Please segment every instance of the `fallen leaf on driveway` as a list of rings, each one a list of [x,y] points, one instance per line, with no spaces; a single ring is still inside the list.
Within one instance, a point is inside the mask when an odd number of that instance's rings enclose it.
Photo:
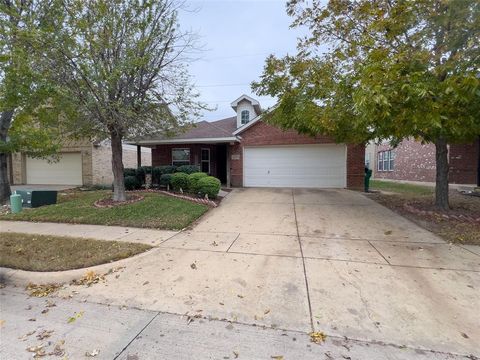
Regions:
[[[64,355],[65,353],[65,349],[62,348],[62,344],[63,346],[65,342],[64,340],[60,340],[55,346],[52,352],[48,353],[49,356],[57,356],[59,357]]]
[[[90,352],[86,352],[85,355],[85,356],[89,357],[93,357],[97,356],[100,352],[100,350],[96,349],[94,349],[94,350]]]
[[[36,336],[38,340],[43,340],[50,337],[54,330],[43,330]]]
[[[43,310],[42,309],[41,313],[44,314],[48,313],[49,309],[48,308]]]
[[[150,284],[149,283],[149,281],[145,281],[143,284],[143,286]]]
[[[195,270],[196,268],[197,270],[197,267],[195,263],[192,263],[190,266],[191,268]]]
[[[78,318],[82,317],[84,313],[82,310],[81,312],[77,313],[76,311],[73,316],[68,318],[67,323],[71,323],[75,322]]]
[[[35,297],[45,297],[57,291],[63,285],[56,283],[46,284],[42,284],[38,285],[36,284],[30,283],[26,286],[26,290],[30,291],[29,295]]]
[[[270,309],[266,309],[264,312],[264,313],[266,316],[269,312],[270,314]]]
[[[469,339],[469,336],[465,333],[462,332],[461,334],[462,336],[463,337],[467,339]]]
[[[386,235],[391,235],[392,233],[392,231],[390,230],[386,231],[383,233]]]
[[[44,345],[43,342],[42,344],[34,346],[28,347],[26,350],[29,352],[35,353],[34,355],[34,359],[35,358],[46,356],[46,353],[44,349],[43,350]]]
[[[18,338],[19,340],[26,341],[29,336],[33,335],[36,331],[34,330],[32,331],[31,331],[24,335]]]
[[[98,274],[94,271],[87,271],[84,276],[80,279],[76,280],[73,280],[69,283],[72,285],[83,285],[90,286],[94,284],[98,283],[101,281],[105,281],[105,275],[102,274]]]
[[[239,353],[237,351],[233,351],[234,357],[236,360],[239,356]]]
[[[212,241],[214,242],[210,244],[213,246],[218,246],[218,242],[217,244],[216,241]]]
[[[271,356],[272,359],[279,360],[283,360],[284,358],[283,356],[279,355],[275,355]]]
[[[244,296],[239,294],[237,294],[237,297],[242,298],[244,298]]]
[[[311,342],[313,342],[317,344],[324,342],[326,338],[326,335],[322,332],[313,332],[309,333],[309,334]]]

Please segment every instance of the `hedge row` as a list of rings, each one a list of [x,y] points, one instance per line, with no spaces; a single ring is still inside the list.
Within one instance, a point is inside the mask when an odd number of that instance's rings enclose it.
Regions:
[[[181,188],[183,192],[186,192],[203,197],[207,194],[209,199],[215,199],[220,191],[221,185],[220,180],[216,178],[200,172],[199,172],[189,174],[185,173],[175,173],[170,176],[170,184],[174,191],[180,191]]]
[[[137,168],[124,168],[124,177],[135,177],[139,183],[138,188],[145,184],[146,174],[152,174],[152,183],[155,184],[165,185],[161,179],[162,175],[171,174],[179,172],[190,174],[195,173],[200,171],[199,167],[195,165],[183,165],[178,167],[171,165],[167,165],[163,166],[159,166],[155,167],[148,166],[144,166]],[[131,182],[134,180],[130,179],[128,180]]]
[[[219,179],[198,171],[198,166],[188,165],[179,167],[171,166],[149,167],[143,167],[136,169],[126,168],[124,172],[126,190],[133,190],[141,188],[145,181],[145,174],[153,171],[152,182],[161,186],[169,186],[175,191],[180,191],[180,188],[184,193],[189,193],[203,197],[207,194],[209,199],[215,199],[220,191],[221,183]]]

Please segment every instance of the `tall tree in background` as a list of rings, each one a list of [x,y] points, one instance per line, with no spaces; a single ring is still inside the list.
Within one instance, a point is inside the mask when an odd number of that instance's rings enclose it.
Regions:
[[[310,35],[299,41],[299,54],[279,59],[272,56],[267,59],[262,79],[252,85],[258,94],[279,96],[279,104],[271,114],[271,121],[281,126],[313,134],[323,133],[331,135],[338,141],[364,142],[373,139],[391,141],[393,145],[410,136],[425,143],[434,143],[436,148],[436,188],[435,205],[442,210],[448,209],[448,143],[473,141],[480,133],[480,3],[475,0],[419,0],[415,1],[395,0],[331,0],[326,3],[319,0],[290,0],[287,5],[287,13],[294,18],[293,27],[307,27]]]
[[[10,186],[7,171],[7,163],[9,154],[16,152],[22,152],[32,157],[45,157],[56,153],[59,148],[62,137],[62,121],[68,109],[52,81],[50,65],[45,56],[46,51],[43,44],[51,40],[53,19],[56,15],[55,11],[56,5],[54,1],[14,0],[0,0],[0,204],[6,203],[10,194]]]
[[[59,75],[65,92],[74,104],[77,114],[75,131],[80,135],[93,136],[98,140],[110,139],[112,151],[112,167],[114,178],[114,201],[126,200],[122,156],[122,142],[126,137],[130,139],[161,130],[172,130],[199,117],[204,105],[198,101],[198,95],[192,87],[186,67],[187,53],[193,49],[195,39],[191,33],[180,31],[177,14],[182,4],[174,0],[64,0],[65,18],[58,25],[59,40],[54,45],[57,54],[56,65],[62,66]]]

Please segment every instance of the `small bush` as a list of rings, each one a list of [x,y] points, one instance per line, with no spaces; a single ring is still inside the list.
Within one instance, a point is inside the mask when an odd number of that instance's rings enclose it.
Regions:
[[[138,180],[136,176],[125,176],[124,180],[125,184],[125,189],[128,190],[133,190],[137,189],[141,187],[141,185]]]
[[[172,185],[171,184],[172,174],[162,174],[160,177],[158,184],[164,186]]]
[[[197,173],[195,172],[200,172],[200,170],[199,166],[195,165],[181,165],[183,166],[179,166],[176,170],[176,172],[180,172],[188,174]]]
[[[152,170],[152,184],[160,184],[160,178],[162,174],[161,169],[158,167],[153,167]]]
[[[166,165],[164,166],[160,166],[158,167],[160,170],[162,174],[172,174],[177,171],[177,167],[173,165]]]
[[[171,185],[174,191],[179,191],[181,188],[184,192],[188,190],[188,174],[179,172],[178,172],[171,175]]]
[[[124,168],[124,177],[131,176],[136,176],[136,169],[134,168]]]
[[[202,178],[206,177],[208,175],[205,173],[201,172],[197,172],[189,175],[188,176],[188,191],[194,194],[198,194],[198,181]]]
[[[207,176],[200,179],[197,184],[199,194],[203,197],[207,194],[210,200],[211,199],[215,199],[217,196],[219,192],[221,187],[221,183],[219,179],[216,178],[211,176]]]

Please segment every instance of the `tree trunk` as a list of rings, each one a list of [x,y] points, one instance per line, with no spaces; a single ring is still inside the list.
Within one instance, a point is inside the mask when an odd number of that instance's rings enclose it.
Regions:
[[[9,180],[7,172],[8,153],[0,153],[0,204],[5,204],[8,202],[11,192]],[[8,134],[8,130],[10,129],[11,122],[13,117],[14,111],[3,111],[0,115],[0,142],[6,143]]]
[[[122,141],[122,136],[113,130],[111,133],[112,165],[112,169],[114,177],[113,187],[114,185],[113,200],[116,201],[126,201],[126,196],[124,180],[124,169],[122,157],[123,156]]]
[[[435,143],[436,153],[436,176],[435,199],[435,205],[438,209],[443,210],[449,210],[449,190],[448,175],[449,171],[448,154],[448,149],[446,140],[443,138],[438,138]]]

